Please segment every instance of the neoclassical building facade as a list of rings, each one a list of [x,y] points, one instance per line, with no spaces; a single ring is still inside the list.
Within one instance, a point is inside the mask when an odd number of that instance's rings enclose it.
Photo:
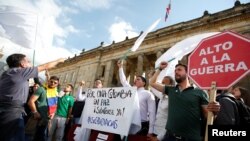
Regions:
[[[197,18],[189,21],[183,22],[159,29],[148,34],[138,50],[135,52],[126,52],[131,48],[138,37],[132,38],[131,39],[125,38],[125,40],[117,43],[113,42],[113,44],[104,47],[102,42],[99,47],[86,51],[81,52],[81,54],[72,58],[68,58],[64,63],[60,64],[55,68],[50,71],[51,75],[55,75],[59,76],[62,86],[68,83],[78,86],[78,82],[82,80],[86,82],[86,87],[93,87],[94,80],[98,78],[102,80],[105,87],[115,87],[120,85],[118,74],[118,68],[116,64],[117,61],[126,55],[124,66],[125,73],[131,83],[132,83],[135,75],[140,75],[154,69],[154,64],[157,59],[172,46],[178,42],[188,37],[202,33],[213,32],[221,32],[226,30],[230,30],[236,32],[245,36],[250,37],[250,3],[242,4],[237,0],[232,8],[219,12],[211,14],[207,11],[204,12],[203,16]],[[240,81],[240,84],[250,89],[250,74]],[[182,61],[187,62],[187,56],[185,56]]]

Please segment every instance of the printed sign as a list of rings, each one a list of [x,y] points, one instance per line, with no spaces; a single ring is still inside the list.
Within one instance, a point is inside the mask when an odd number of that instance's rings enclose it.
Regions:
[[[202,40],[194,51],[190,54],[189,58],[188,69],[188,73],[190,77],[197,86],[203,89],[210,89],[212,81],[215,81],[217,89],[227,89],[239,81],[239,80],[250,72],[250,58],[249,54],[250,50],[250,40],[247,38],[232,32],[228,31],[218,34],[217,34]]]

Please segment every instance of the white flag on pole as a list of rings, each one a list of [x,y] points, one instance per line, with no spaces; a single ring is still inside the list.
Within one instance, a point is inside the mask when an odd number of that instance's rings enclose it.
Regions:
[[[136,41],[131,49],[132,52],[133,50],[133,52],[137,50],[141,44],[142,42],[149,32],[150,32],[157,26],[161,19],[160,17],[158,20],[157,20],[144,32],[143,33]]]
[[[164,61],[170,61],[167,68],[162,71],[161,72],[157,79],[158,82],[161,82],[164,76],[169,75],[173,77],[174,77],[174,72],[175,66],[178,62],[178,60],[180,60],[186,55],[192,52],[197,46],[201,40],[208,37],[220,33],[218,32],[210,32],[208,33],[204,33],[192,36],[185,39],[177,43],[169,49],[156,60],[155,64],[155,68],[159,67],[161,62]]]
[[[36,36],[37,20],[37,14],[31,12],[17,7],[9,6],[7,6],[3,5],[5,6],[0,6],[0,37],[2,37],[8,39],[14,43],[26,48],[33,48]]]

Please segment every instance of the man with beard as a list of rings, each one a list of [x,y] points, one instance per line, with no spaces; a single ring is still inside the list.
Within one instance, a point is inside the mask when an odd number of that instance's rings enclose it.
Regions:
[[[175,80],[178,84],[175,86],[163,86],[162,84],[156,83],[156,79],[160,72],[162,70],[166,68],[168,64],[167,62],[161,62],[160,67],[153,76],[150,80],[150,85],[154,88],[163,93],[168,95],[169,99],[169,105],[168,118],[166,126],[167,131],[164,137],[163,141],[180,140],[184,140],[201,141],[202,139],[201,132],[203,132],[201,126],[201,121],[202,117],[207,117],[207,112],[208,110],[212,112],[218,112],[220,107],[219,103],[217,102],[212,103],[208,103],[208,95],[202,90],[193,87],[189,82],[187,74],[187,66],[182,64],[177,64],[175,67]]]

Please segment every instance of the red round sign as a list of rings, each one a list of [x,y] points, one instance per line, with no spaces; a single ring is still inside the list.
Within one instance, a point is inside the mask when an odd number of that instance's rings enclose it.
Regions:
[[[200,42],[196,48],[190,55],[188,59],[188,74],[191,79],[199,88],[204,89],[211,89],[211,82],[215,80],[217,89],[227,89],[239,81],[239,80],[250,72],[250,39],[229,31],[217,34],[204,39]]]

